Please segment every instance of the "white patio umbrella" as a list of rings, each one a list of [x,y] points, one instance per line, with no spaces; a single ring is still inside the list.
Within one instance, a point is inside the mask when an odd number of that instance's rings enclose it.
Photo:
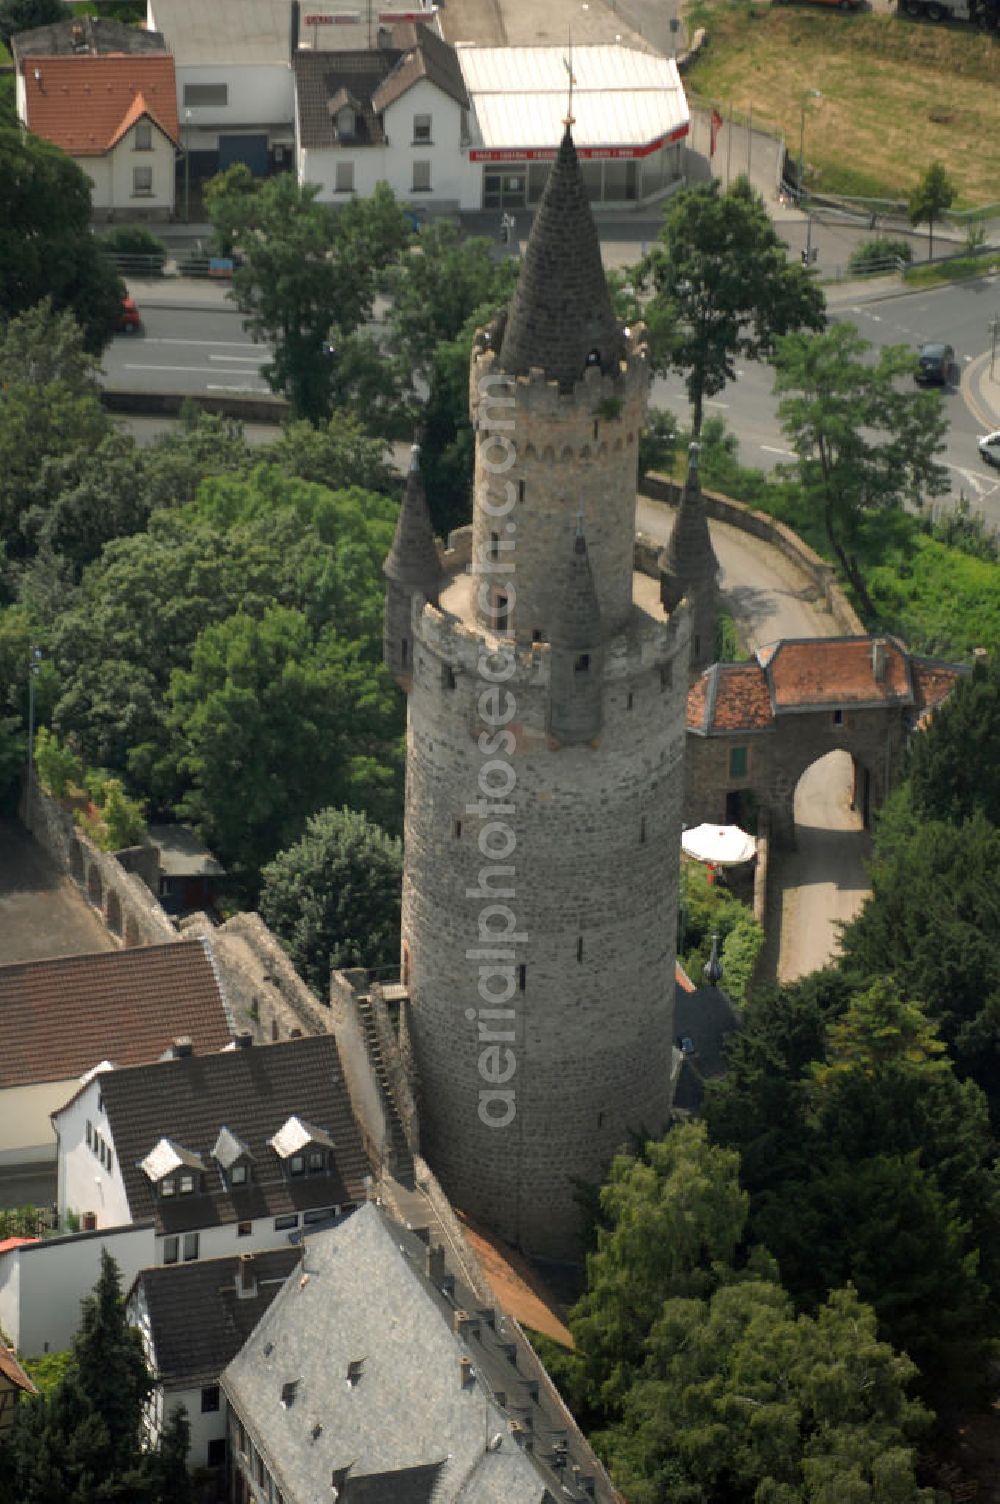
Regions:
[[[756,853],[756,839],[737,826],[720,826],[705,823],[684,831],[681,838],[682,848],[687,855],[698,861],[720,867],[733,866],[752,860]]]

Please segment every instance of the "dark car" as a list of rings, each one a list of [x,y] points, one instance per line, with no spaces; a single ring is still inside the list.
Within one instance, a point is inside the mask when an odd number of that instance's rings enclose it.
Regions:
[[[915,374],[915,380],[921,383],[948,385],[955,362],[955,350],[950,344],[938,343],[926,343],[919,349]]]

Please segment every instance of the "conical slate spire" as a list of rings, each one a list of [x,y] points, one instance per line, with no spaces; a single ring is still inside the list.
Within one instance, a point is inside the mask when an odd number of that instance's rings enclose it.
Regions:
[[[667,545],[660,553],[658,563],[661,573],[670,576],[684,586],[712,581],[717,577],[720,567],[712,545],[700,483],[698,463],[699,445],[693,442],[689,448],[688,472],[677,517]]]
[[[583,529],[582,514],[578,514],[576,532],[568,565],[565,586],[558,604],[550,632],[553,647],[571,650],[594,649],[601,642],[601,616],[595,584]]]
[[[615,372],[621,340],[602,264],[598,237],[568,123],[528,239],[518,284],[513,297],[502,342],[498,366],[512,375],[527,375],[533,366],[540,368],[566,392],[570,391],[589,365],[599,364],[606,372]]]
[[[440,584],[441,569],[419,464],[419,445],[413,444],[406,487],[392,544],[383,566],[384,573],[388,579],[410,587],[419,588],[429,599],[436,600]]]

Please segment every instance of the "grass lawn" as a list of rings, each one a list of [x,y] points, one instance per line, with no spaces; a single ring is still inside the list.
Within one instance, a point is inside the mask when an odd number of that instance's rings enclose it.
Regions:
[[[797,156],[803,96],[816,87],[824,97],[809,99],[806,126],[806,181],[813,190],[904,199],[931,160],[941,161],[959,191],[955,207],[972,207],[1000,199],[1000,39],[960,25],[949,26],[867,13],[847,14],[825,7],[775,6],[730,0],[698,0],[688,11],[688,26],[705,25],[709,44],[685,76],[688,89],[695,96],[745,113],[752,107],[755,123],[783,130],[791,157]]]

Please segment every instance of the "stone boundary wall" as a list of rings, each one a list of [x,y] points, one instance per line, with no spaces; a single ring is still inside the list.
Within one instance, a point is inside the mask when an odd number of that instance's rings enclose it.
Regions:
[[[98,910],[109,933],[126,947],[164,943],[178,939],[178,931],[143,880],[119,861],[116,854],[101,851],[74,822],[71,815],[43,793],[33,778],[29,795],[22,802],[22,819],[28,830],[57,866],[70,876],[90,903]],[[122,854],[127,861],[136,859],[137,847]]]
[[[718,493],[705,490],[703,494],[707,516],[765,541],[776,548],[811,582],[843,635],[867,635],[866,629],[837,581],[834,569],[808,546],[793,529],[765,513]],[[645,498],[677,508],[683,487],[666,476],[651,471],[641,482],[639,493]]]
[[[189,916],[180,924],[181,934],[186,938],[197,936],[210,938],[238,1029],[250,1029],[258,1043],[333,1032],[331,1011],[322,1005],[297,972],[287,954],[256,912],[241,912],[217,928],[204,913]]]
[[[467,1243],[463,1227],[432,1170],[423,1157],[415,1156],[415,1173],[417,1189],[425,1195],[448,1242],[448,1251],[458,1265],[462,1280],[483,1304],[493,1306],[497,1298],[483,1272],[476,1256]]]

